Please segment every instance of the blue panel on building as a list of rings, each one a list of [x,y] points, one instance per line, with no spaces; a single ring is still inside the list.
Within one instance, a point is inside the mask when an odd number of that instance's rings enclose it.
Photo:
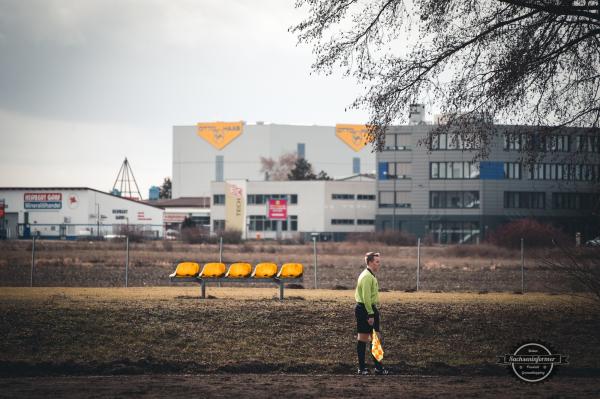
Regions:
[[[388,167],[388,163],[386,162],[379,162],[378,169],[378,179],[381,180],[388,180],[388,173],[387,175]]]
[[[354,157],[353,160],[353,174],[360,174],[360,158],[356,157]]]
[[[488,161],[486,162],[480,162],[480,179],[487,180],[500,180],[504,179],[504,162],[496,162]]]

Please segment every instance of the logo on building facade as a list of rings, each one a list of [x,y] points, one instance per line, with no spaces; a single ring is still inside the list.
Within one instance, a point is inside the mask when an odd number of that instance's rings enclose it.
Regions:
[[[80,201],[76,193],[69,193],[67,199],[67,203],[69,208],[73,210],[77,209],[79,207],[79,203]]]
[[[218,150],[221,150],[242,133],[243,127],[242,122],[216,122],[212,123],[197,123],[197,134]]]
[[[368,142],[368,137],[369,133],[367,125],[338,124],[336,125],[336,136],[340,139],[356,152],[360,151]]]

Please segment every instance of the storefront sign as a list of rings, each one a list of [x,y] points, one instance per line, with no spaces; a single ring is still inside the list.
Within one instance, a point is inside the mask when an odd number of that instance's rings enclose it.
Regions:
[[[184,221],[188,214],[184,213],[165,213],[163,217],[163,222],[168,224],[171,223],[181,223]]]
[[[270,199],[268,205],[268,218],[272,220],[287,220],[287,200],[283,199]]]
[[[62,209],[62,193],[41,193],[24,193],[24,209]]]

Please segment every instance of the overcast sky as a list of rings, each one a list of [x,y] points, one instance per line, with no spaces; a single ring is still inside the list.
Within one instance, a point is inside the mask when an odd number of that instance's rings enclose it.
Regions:
[[[0,186],[86,186],[107,191],[111,189],[122,161],[127,156],[144,197],[151,185],[160,185],[164,177],[171,175],[173,125],[193,125],[201,121],[237,121],[311,125],[334,125],[338,123],[365,123],[369,117],[366,111],[344,111],[359,93],[359,88],[351,78],[311,75],[311,47],[296,47],[296,38],[286,30],[302,19],[304,11],[295,9],[292,0],[0,0]]]

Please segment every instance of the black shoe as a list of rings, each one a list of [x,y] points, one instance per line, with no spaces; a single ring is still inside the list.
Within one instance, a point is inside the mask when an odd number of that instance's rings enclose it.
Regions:
[[[380,369],[375,369],[374,374],[377,375],[390,375],[391,373],[390,369],[382,368]]]
[[[368,368],[362,369],[359,368],[357,372],[358,375],[369,375],[371,374]]]

